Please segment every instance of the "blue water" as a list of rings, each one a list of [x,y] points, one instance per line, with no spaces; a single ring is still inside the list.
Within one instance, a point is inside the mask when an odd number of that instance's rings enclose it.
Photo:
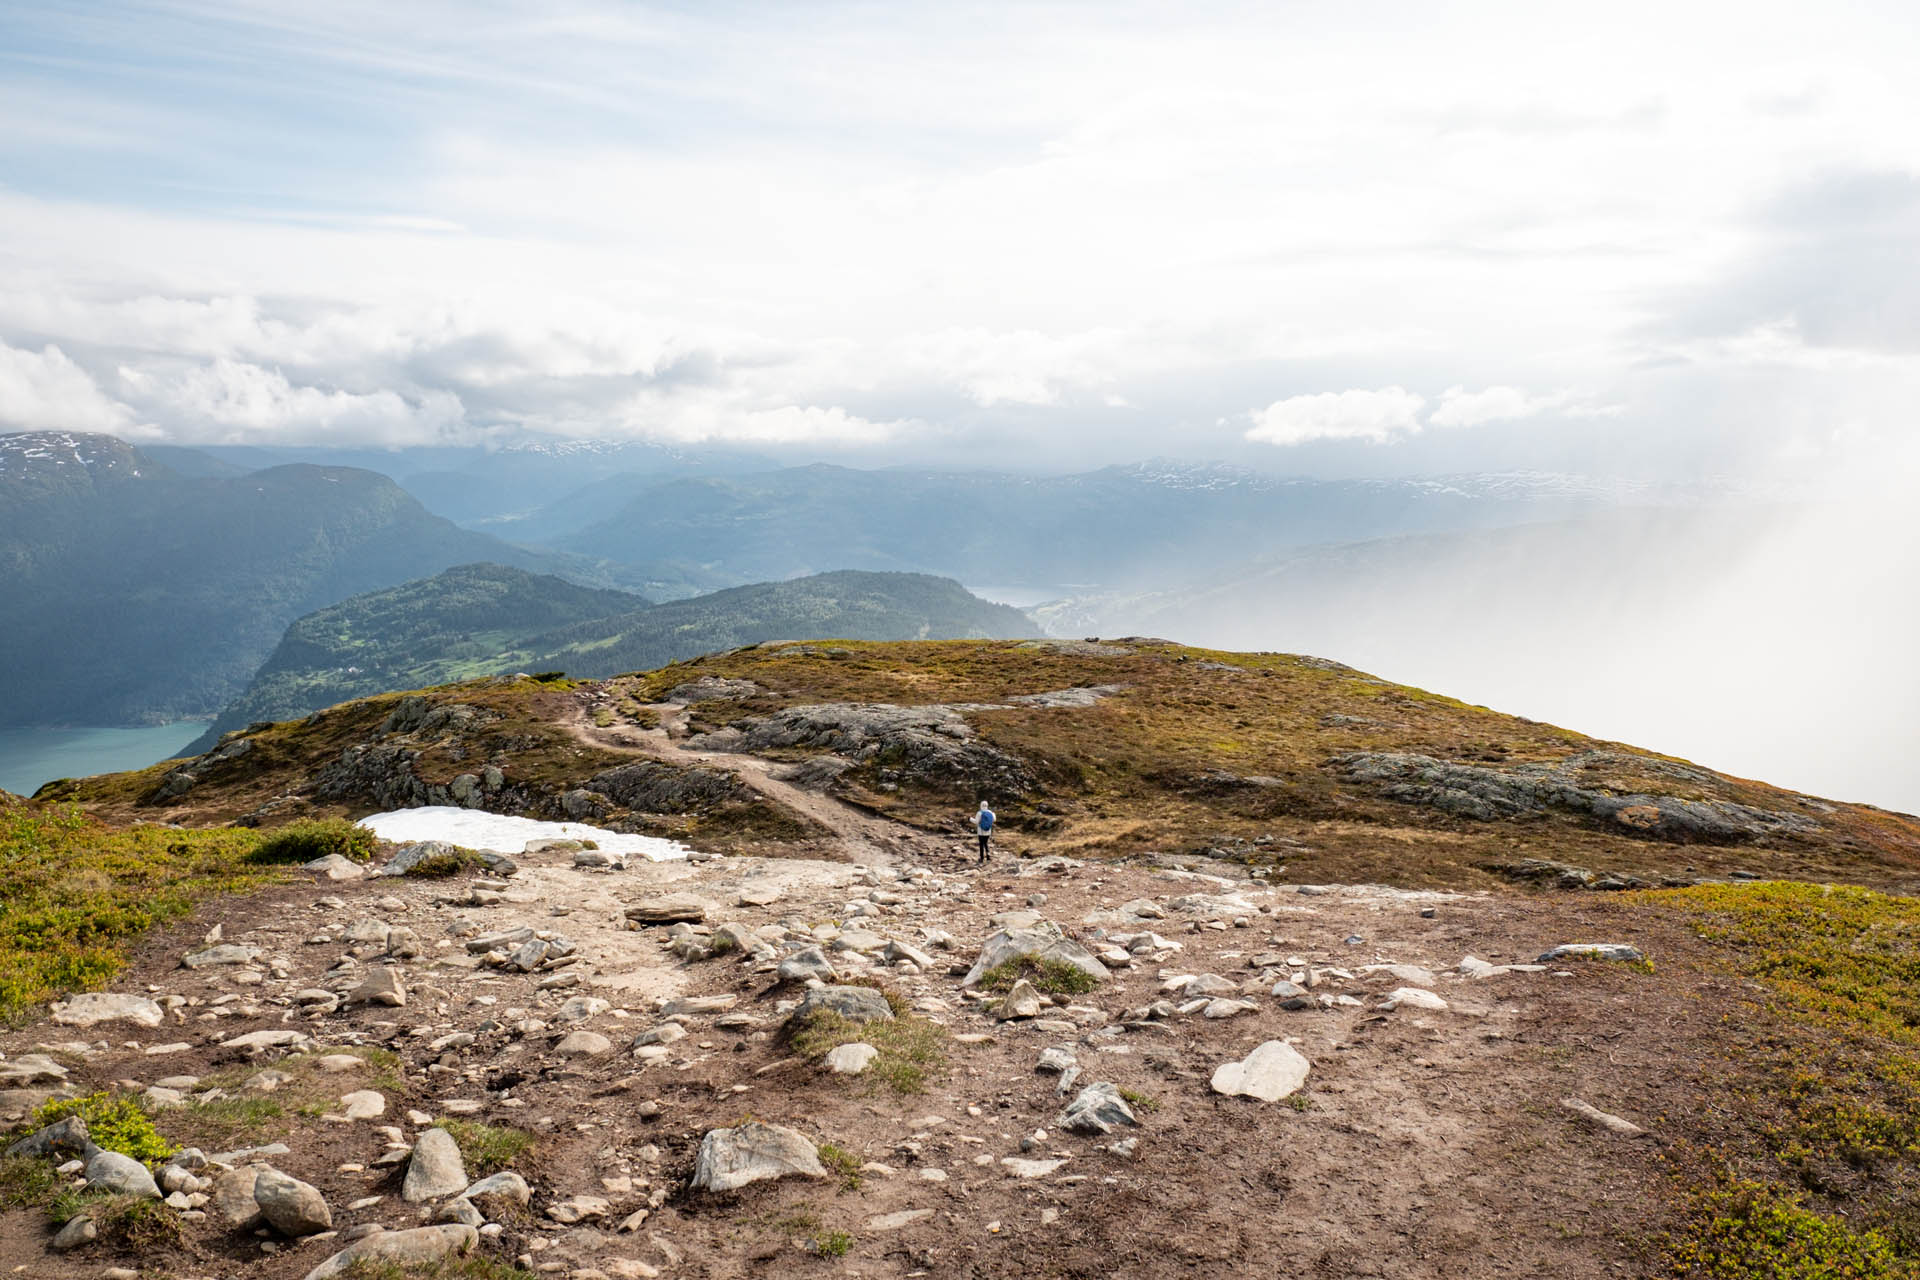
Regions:
[[[204,732],[209,722],[177,722],[163,726],[134,728],[0,728],[0,789],[27,796],[48,781],[145,767],[173,755]]]

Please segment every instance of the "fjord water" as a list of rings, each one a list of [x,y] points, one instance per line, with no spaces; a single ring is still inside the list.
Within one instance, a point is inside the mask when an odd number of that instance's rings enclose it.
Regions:
[[[0,728],[0,789],[26,795],[56,778],[75,777],[146,767],[185,748],[208,727],[209,721],[181,721],[159,726],[135,727],[33,728]]]

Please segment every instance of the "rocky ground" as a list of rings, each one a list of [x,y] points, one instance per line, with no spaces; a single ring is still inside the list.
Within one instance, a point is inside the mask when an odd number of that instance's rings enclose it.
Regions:
[[[471,1250],[538,1273],[577,1276],[887,1275],[1238,1275],[1281,1262],[1303,1275],[1379,1276],[1628,1275],[1660,1144],[1658,1071],[1689,992],[1628,964],[1537,958],[1560,943],[1619,940],[1670,952],[1686,939],[1611,936],[1627,917],[1598,896],[1550,899],[1287,884],[1180,867],[1001,858],[987,868],[921,837],[907,857],[870,847],[865,863],[733,856],[609,869],[565,846],[517,854],[512,872],[440,880],[316,869],[312,883],[225,903],[150,943],[107,1000],[86,996],[3,1038],[9,1121],[50,1092],[142,1090],[181,1155],[154,1187],[184,1230],[162,1255],[82,1228],[57,1239],[37,1211],[0,1220],[0,1264],[20,1275],[95,1276],[124,1267],[184,1276],[318,1276],[342,1249]],[[898,1009],[841,1037],[883,1049],[865,1071],[857,1048],[822,1058],[788,1033],[803,1000],[859,1015],[874,1003],[868,981],[894,992]],[[1059,963],[1105,973],[1083,992],[986,994],[965,979],[986,958],[1051,948],[1039,984],[1061,985]],[[503,1160],[474,1139],[474,1123],[531,1136]],[[1563,1099],[1651,1125],[1651,1137],[1620,1134]],[[910,1038],[924,1080],[891,1069]],[[66,1163],[76,1184],[113,1171]]]

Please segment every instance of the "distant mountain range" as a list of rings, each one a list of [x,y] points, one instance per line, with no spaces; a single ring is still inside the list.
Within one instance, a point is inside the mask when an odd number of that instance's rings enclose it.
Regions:
[[[595,523],[551,539],[554,547],[642,567],[668,562],[706,574],[743,580],[777,578],[841,567],[938,573],[977,583],[1085,583],[1116,587],[1185,582],[1217,566],[1292,547],[1449,530],[1499,527],[1587,514],[1627,500],[1655,499],[1565,477],[1513,475],[1389,481],[1323,481],[1279,478],[1220,465],[1152,463],[1072,475],[1041,477],[992,472],[864,471],[821,465],[743,476],[679,479],[647,487]],[[543,533],[557,527],[549,514],[536,518]],[[591,509],[606,510],[604,492]]]
[[[352,698],[514,671],[564,670],[575,678],[599,678],[754,643],[809,638],[872,640],[1015,638],[1037,634],[1033,622],[1017,610],[979,600],[955,582],[921,575],[842,572],[738,588],[657,606],[629,593],[584,589],[559,578],[493,564],[473,564],[400,586],[357,596],[296,620],[243,693],[187,753],[210,749],[221,733],[257,721],[290,719]]]
[[[231,475],[188,475],[111,436],[59,432],[0,435],[0,645],[0,725],[150,723],[212,715],[239,693],[294,618],[349,596],[434,574],[450,566],[481,560],[590,577],[587,562],[517,548],[432,515],[390,479],[366,470],[296,464]]]

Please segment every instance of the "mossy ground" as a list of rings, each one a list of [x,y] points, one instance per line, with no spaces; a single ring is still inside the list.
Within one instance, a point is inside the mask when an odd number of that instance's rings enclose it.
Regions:
[[[209,897],[263,888],[279,881],[285,872],[250,861],[260,835],[246,830],[175,830],[157,827],[111,828],[68,806],[25,805],[0,809],[0,994],[0,1022],[18,1022],[60,994],[103,987],[126,962],[128,945],[155,925],[176,918]]]
[[[489,1125],[481,1122],[450,1118],[440,1121],[440,1126],[452,1137],[460,1150],[465,1168],[476,1178],[510,1167],[531,1151],[537,1144],[536,1135],[510,1126]]]
[[[244,1087],[247,1080],[265,1067],[250,1065],[229,1067],[201,1078],[200,1090],[221,1090],[225,1097],[156,1113],[155,1126],[177,1145],[214,1150],[278,1140],[299,1126],[338,1109],[340,1095],[352,1089],[375,1089],[387,1097],[390,1107],[404,1102],[413,1093],[399,1058],[389,1051],[372,1046],[348,1046],[292,1055],[270,1064],[270,1069],[292,1077],[270,1092],[248,1092]],[[319,1059],[334,1054],[359,1057],[368,1065],[365,1071],[334,1073],[321,1069]]]
[[[1032,956],[1023,956],[1006,962],[983,973],[976,985],[988,991],[1007,991],[1023,978],[1037,990],[1048,995],[1076,995],[1091,992],[1098,984],[1098,980],[1085,971],[1063,961]]]
[[[1714,886],[1631,895],[1649,909],[1680,912],[1724,964],[1751,982],[1751,1006],[1722,1014],[1739,1047],[1722,1062],[1699,1064],[1711,1109],[1687,1120],[1701,1139],[1671,1153],[1670,1164],[1691,1212],[1667,1247],[1674,1274],[1725,1280],[1738,1276],[1788,1280],[1907,1280],[1920,1274],[1920,900],[1853,888],[1781,882]]]
[[[879,1052],[862,1074],[854,1078],[881,1084],[902,1095],[923,1092],[929,1077],[946,1067],[949,1038],[945,1028],[898,1007],[894,1019],[857,1022],[826,1010],[816,1010],[791,1036],[792,1049],[801,1056],[818,1061],[843,1044],[864,1043],[871,1045]]]

